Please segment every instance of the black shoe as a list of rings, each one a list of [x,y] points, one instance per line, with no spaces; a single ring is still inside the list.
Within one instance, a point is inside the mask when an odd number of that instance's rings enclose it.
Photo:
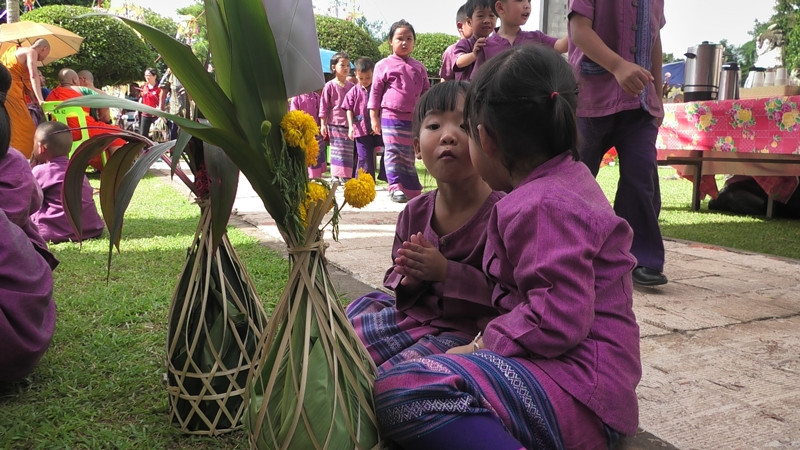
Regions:
[[[400,203],[406,203],[410,200],[409,199],[402,191],[394,191],[391,195],[391,199],[393,202]]]
[[[642,266],[638,266],[632,271],[633,282],[638,285],[645,286],[654,286],[666,284],[668,281],[666,276],[661,272]]]

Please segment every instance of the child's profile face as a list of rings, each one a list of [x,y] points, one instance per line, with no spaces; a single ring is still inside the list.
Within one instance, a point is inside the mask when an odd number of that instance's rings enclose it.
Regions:
[[[398,27],[395,31],[390,42],[393,54],[404,58],[410,55],[414,48],[414,36],[411,30],[405,27]]]
[[[530,16],[531,12],[531,4],[530,0],[498,0],[495,5],[495,7],[502,22],[505,24],[516,26],[520,26],[525,24]]]
[[[337,78],[344,79],[349,75],[350,71],[350,63],[349,59],[345,58],[339,58],[338,62],[333,66],[333,70]]]
[[[431,111],[426,114],[420,126],[419,137],[414,139],[414,147],[417,158],[422,160],[430,174],[440,183],[454,183],[477,174],[470,159],[469,140],[463,124],[463,111],[464,97],[462,93],[456,103],[455,109],[450,111]]]
[[[371,86],[372,82],[373,74],[373,70],[369,70],[363,71],[356,70],[355,74],[359,85],[365,88]]]
[[[489,7],[483,7],[474,9],[473,15],[466,20],[472,28],[474,37],[481,38],[488,37],[493,32],[496,25],[496,20],[497,18]]]

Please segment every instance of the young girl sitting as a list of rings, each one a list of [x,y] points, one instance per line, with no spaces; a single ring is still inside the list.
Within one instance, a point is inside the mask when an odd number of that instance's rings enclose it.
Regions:
[[[464,107],[473,164],[492,188],[511,192],[496,204],[489,219],[482,268],[496,284],[490,299],[498,314],[470,344],[450,349],[447,354],[429,356],[397,365],[376,379],[375,402],[383,436],[408,448],[482,448],[503,449],[538,448],[610,448],[620,434],[631,435],[637,431],[638,407],[635,389],[641,375],[638,328],[632,309],[632,270],[636,262],[630,252],[632,231],[625,221],[617,217],[588,169],[576,159],[576,83],[571,67],[557,52],[543,46],[517,46],[495,57],[479,70],[470,86]]]
[[[351,303],[347,310],[348,316],[381,372],[407,359],[443,352],[452,347],[468,343],[495,313],[489,302],[492,286],[480,270],[485,231],[490,210],[503,194],[491,190],[479,177],[470,160],[467,134],[461,125],[466,82],[448,81],[437,85],[421,98],[413,117],[413,146],[415,153],[438,183],[438,189],[413,199],[399,215],[392,255],[393,264],[386,273],[384,285],[395,292],[396,298],[381,292],[372,293]]]
[[[426,69],[423,64],[410,56],[413,50],[416,37],[413,27],[403,19],[391,25],[389,36],[392,54],[375,65],[372,88],[367,105],[369,111],[372,128],[376,134],[382,135],[384,146],[384,158],[388,183],[392,201],[404,203],[420,194],[422,189],[416,170],[411,143],[411,117],[418,100],[430,87]]]

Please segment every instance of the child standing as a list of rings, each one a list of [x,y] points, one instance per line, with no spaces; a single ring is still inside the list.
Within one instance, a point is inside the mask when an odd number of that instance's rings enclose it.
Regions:
[[[381,136],[375,133],[372,128],[367,107],[367,101],[369,97],[372,84],[374,63],[370,58],[362,57],[355,61],[355,74],[359,85],[350,90],[345,97],[341,106],[347,114],[348,128],[348,138],[356,142],[357,156],[357,162],[353,177],[358,169],[362,169],[374,178],[376,169],[375,164],[376,159],[375,155],[376,149],[383,146]]]
[[[34,136],[34,157],[38,164],[32,168],[33,174],[43,192],[43,201],[40,209],[31,216],[44,240],[56,243],[78,240],[66,216],[62,201],[62,187],[68,163],[68,157],[73,142],[69,127],[63,123],[51,121],[39,125]],[[83,176],[81,217],[82,238],[93,238],[101,235],[104,227],[92,197],[93,190],[85,175]]]
[[[495,29],[496,21],[496,17],[491,7],[491,0],[469,0],[466,5],[466,11],[468,15],[467,21],[473,31],[473,36],[459,41],[456,45],[456,50],[455,73],[456,79],[463,80],[467,80],[471,79],[473,69],[486,60],[482,50],[485,45],[487,39]]]
[[[633,233],[625,221],[615,215],[604,194],[585,165],[577,161],[576,81],[570,66],[560,54],[543,46],[518,46],[491,59],[471,82],[464,107],[472,162],[493,189],[511,191],[494,206],[488,224],[482,267],[488,279],[496,283],[490,299],[497,313],[470,344],[450,349],[446,354],[427,356],[399,364],[377,378],[375,389],[376,411],[384,437],[398,442],[405,448],[611,448],[620,434],[635,434],[638,422],[638,407],[635,389],[641,375],[638,326],[633,313],[631,271],[636,263],[629,251]]]
[[[354,142],[348,138],[347,115],[340,107],[345,96],[355,85],[346,79],[350,72],[350,58],[345,52],[338,52],[331,58],[330,65],[334,78],[327,82],[322,90],[318,115],[320,119],[320,127],[323,139],[330,141],[330,154],[331,176],[343,182],[353,176],[354,160]]]
[[[459,43],[457,42],[446,48],[442,55],[442,63],[439,74],[440,78],[444,81],[452,80],[456,79],[455,74],[455,64],[457,56],[455,54],[456,45]],[[466,11],[467,4],[463,4],[457,11],[456,18],[456,26],[460,39],[469,39],[472,35],[472,29],[468,23],[468,15]]]
[[[476,54],[476,58],[472,67],[472,75],[476,72],[481,65],[499,53],[512,47],[530,43],[537,43],[552,47],[560,53],[566,53],[568,45],[567,37],[557,39],[539,31],[524,31],[520,29],[527,21],[531,12],[531,0],[497,0],[493,2],[490,0],[490,5],[495,16],[499,18],[501,23],[494,33],[488,36],[482,50]]]
[[[637,259],[637,266],[632,275],[637,285],[652,286],[668,283],[663,272],[665,252],[658,221],[661,203],[655,144],[659,122],[663,115],[661,84],[662,58],[660,30],[664,25],[663,0],[641,0],[637,2],[599,2],[595,0],[576,0],[571,3],[569,18],[571,41],[569,58],[581,86],[577,112],[581,137],[580,156],[593,174],[597,175],[602,157],[613,145],[617,150],[620,167],[620,177],[614,203],[615,212],[630,224],[634,231],[632,252]]]
[[[411,200],[398,217],[392,255],[392,265],[385,274],[384,285],[395,293],[396,298],[381,292],[375,292],[356,300],[347,307],[347,314],[378,367],[380,374],[403,360],[417,356],[443,352],[452,347],[468,343],[474,335],[495,313],[489,302],[492,286],[480,270],[485,231],[490,210],[503,194],[491,190],[474,169],[469,156],[468,138],[462,126],[463,104],[467,85],[463,82],[451,81],[438,84],[420,99],[413,116],[413,149],[437,182],[439,188]]]
[[[423,64],[410,56],[413,50],[416,37],[413,27],[403,19],[391,25],[389,36],[392,55],[379,61],[375,66],[373,87],[368,102],[372,127],[376,134],[382,135],[384,146],[384,159],[392,202],[404,203],[420,194],[422,189],[415,167],[413,150],[411,144],[411,117],[418,100],[430,87],[426,69]]]
[[[292,97],[289,103],[289,110],[302,110],[314,118],[318,126],[320,126],[319,112],[320,104],[320,96],[321,90],[318,90]],[[319,148],[319,152],[317,158],[317,164],[308,168],[308,174],[309,178],[321,178],[323,173],[327,170],[326,155],[327,144],[320,133],[316,137]]]

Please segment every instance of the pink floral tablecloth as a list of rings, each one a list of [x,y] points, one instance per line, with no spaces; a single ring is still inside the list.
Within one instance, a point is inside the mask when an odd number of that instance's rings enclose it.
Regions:
[[[664,104],[665,116],[657,138],[656,146],[658,150],[695,150],[746,153],[800,154],[800,96],[679,103]],[[777,201],[785,201],[798,186],[798,177],[753,177]],[[717,189],[713,176],[704,177],[701,186],[701,193],[716,197]]]

